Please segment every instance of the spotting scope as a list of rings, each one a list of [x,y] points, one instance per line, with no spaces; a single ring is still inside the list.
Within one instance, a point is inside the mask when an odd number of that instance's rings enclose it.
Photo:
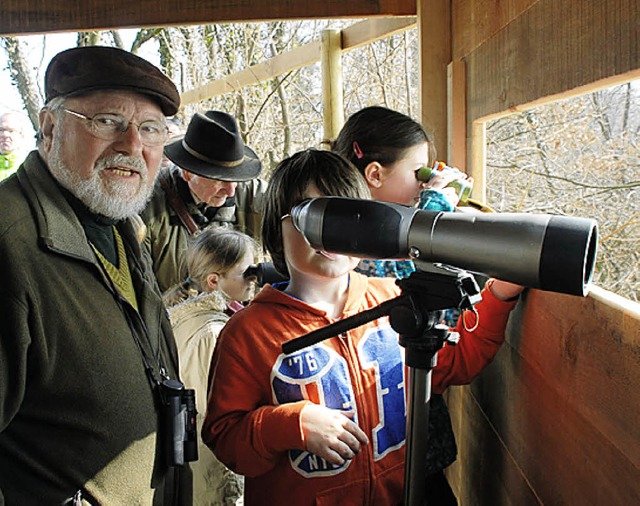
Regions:
[[[418,269],[423,262],[448,265],[532,288],[586,297],[595,264],[597,241],[597,222],[591,219],[543,214],[513,213],[473,213],[428,211],[386,202],[338,197],[321,197],[304,201],[293,208],[291,214],[293,223],[313,248],[367,259],[413,259]]]

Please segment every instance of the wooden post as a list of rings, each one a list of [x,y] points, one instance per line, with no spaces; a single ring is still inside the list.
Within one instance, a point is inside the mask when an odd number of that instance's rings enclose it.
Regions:
[[[447,67],[451,61],[451,31],[450,27],[451,11],[451,2],[447,0],[418,0],[418,26],[420,53],[420,98],[421,122],[433,135],[438,158],[443,159],[448,155],[447,150],[448,145],[447,132]]]
[[[447,157],[447,161],[451,166],[456,167],[463,171],[467,172],[466,155],[466,69],[464,61],[457,60],[450,63],[447,68],[447,136],[448,140]]]
[[[342,67],[342,52],[341,31],[337,30],[324,30],[321,36],[321,63],[322,85],[324,140],[333,140],[339,132],[344,122],[343,90]]]
[[[466,173],[473,177],[474,181],[472,195],[473,198],[481,202],[486,202],[486,172],[485,168],[486,162],[486,137],[485,122],[478,120],[473,122],[471,129],[471,135],[469,139],[471,156],[470,161],[470,168]]]

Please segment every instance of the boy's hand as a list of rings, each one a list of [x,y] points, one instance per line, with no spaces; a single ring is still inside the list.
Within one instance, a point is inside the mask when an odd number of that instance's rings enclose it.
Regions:
[[[369,441],[365,433],[347,416],[353,412],[345,412],[310,403],[301,410],[301,423],[306,442],[306,450],[309,451],[335,465],[343,465],[345,461],[353,458],[360,450],[362,445],[366,445]]]
[[[512,300],[518,296],[524,289],[525,287],[520,285],[496,279],[494,279],[488,283],[488,287],[491,292],[499,299],[505,301]]]

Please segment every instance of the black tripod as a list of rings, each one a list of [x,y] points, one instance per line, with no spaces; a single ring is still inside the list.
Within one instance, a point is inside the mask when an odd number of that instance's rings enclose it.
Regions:
[[[399,344],[406,349],[405,360],[409,370],[407,381],[407,422],[404,506],[425,506],[427,436],[429,413],[429,401],[431,397],[431,373],[437,362],[437,352],[447,343],[456,344],[460,336],[450,331],[442,322],[445,310],[450,308],[471,309],[481,299],[479,287],[472,275],[460,269],[417,262],[418,269],[405,279],[398,281],[402,294],[373,308],[320,329],[283,344],[282,349],[285,354],[290,354],[388,314],[392,328],[399,334]]]

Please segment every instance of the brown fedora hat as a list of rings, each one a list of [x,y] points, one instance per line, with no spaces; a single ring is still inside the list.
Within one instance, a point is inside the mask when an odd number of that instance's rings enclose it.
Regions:
[[[198,112],[193,116],[183,138],[167,144],[164,149],[164,153],[174,164],[183,169],[203,177],[224,181],[231,181],[235,182],[252,180],[260,174],[262,166],[257,154],[243,143],[235,117],[221,111],[208,111],[203,114]]]

